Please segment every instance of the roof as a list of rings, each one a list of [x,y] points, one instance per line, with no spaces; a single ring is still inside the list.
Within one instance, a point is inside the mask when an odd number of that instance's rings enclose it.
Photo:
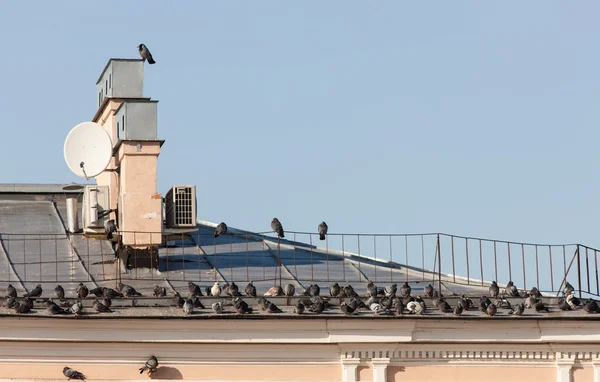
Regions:
[[[102,71],[96,83],[97,84],[100,82],[105,72],[111,63],[112,61],[116,61],[135,62],[139,62],[144,61],[143,59],[139,58],[140,59],[122,58],[110,58]]]

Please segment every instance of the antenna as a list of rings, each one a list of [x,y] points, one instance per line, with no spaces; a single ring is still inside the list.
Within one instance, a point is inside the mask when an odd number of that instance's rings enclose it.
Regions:
[[[66,137],[64,145],[64,155],[66,163],[70,170],[75,174],[88,180],[104,171],[108,165],[112,156],[112,142],[110,137],[101,125],[93,122],[83,122],[74,127]]]

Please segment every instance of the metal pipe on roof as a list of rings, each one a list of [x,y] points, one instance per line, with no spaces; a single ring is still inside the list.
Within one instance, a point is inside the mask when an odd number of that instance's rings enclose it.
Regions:
[[[70,233],[75,233],[79,231],[78,221],[78,217],[77,215],[78,211],[77,204],[78,203],[76,198],[66,198],[67,216],[67,228]]]

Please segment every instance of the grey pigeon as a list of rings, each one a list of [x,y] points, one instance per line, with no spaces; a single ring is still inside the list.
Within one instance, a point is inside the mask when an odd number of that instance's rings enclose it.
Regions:
[[[385,296],[388,297],[394,297],[396,296],[397,288],[397,283],[396,285],[395,283],[390,286],[385,287],[384,292]]]
[[[410,296],[411,292],[411,288],[408,283],[409,282],[405,282],[405,283],[401,288],[401,295],[402,297],[406,297]]]
[[[492,316],[492,317],[496,315],[497,311],[497,309],[496,305],[492,304],[489,304],[486,309],[486,311],[487,315]]]
[[[164,297],[167,295],[165,287],[160,287],[159,285],[155,285],[153,291],[153,295],[156,297]]]
[[[541,298],[542,296],[541,292],[539,291],[537,287],[533,287],[529,293],[529,295],[533,296],[537,298]]]
[[[489,294],[491,298],[497,298],[499,294],[499,288],[496,282],[497,281],[492,281],[492,283],[489,288]]]
[[[359,297],[358,295],[351,285],[348,285],[343,288],[343,289],[345,297]]]
[[[245,287],[245,291],[246,295],[251,297],[255,297],[257,296],[256,292],[256,288],[254,287],[253,282],[249,282],[247,286]]]
[[[550,312],[548,308],[544,305],[542,301],[539,301],[535,304],[534,308],[535,307],[536,312],[540,313],[543,312]]]
[[[195,297],[193,300],[193,304],[194,308],[203,309],[205,309],[204,305],[202,303],[198,297]]]
[[[519,294],[517,287],[514,285],[513,281],[509,281],[506,286],[505,290],[505,294],[509,296],[510,297],[520,297]]]
[[[237,297],[241,296],[241,294],[237,285],[232,280],[232,282],[227,289],[228,291],[228,295],[235,297]]]
[[[104,287],[102,288],[103,294],[101,294],[105,297],[108,297],[112,299],[112,298],[123,297],[123,294],[111,288]]]
[[[112,306],[112,299],[111,301],[110,297],[104,297],[102,302],[103,302],[104,305],[109,308]]]
[[[529,309],[534,307],[535,305],[539,300],[535,296],[531,295],[529,295],[529,296],[525,298],[524,303],[525,307]]]
[[[183,308],[185,301],[181,296],[179,293],[176,293],[172,300],[172,304],[179,308]]]
[[[335,297],[339,296],[340,292],[341,289],[339,284],[336,282],[330,286],[330,295],[331,297]]]
[[[523,313],[525,308],[525,304],[523,303],[521,303],[513,307],[509,313],[509,314],[517,316],[521,316]]]
[[[424,296],[429,297],[433,297],[434,289],[432,285],[430,284],[428,284],[424,289]]]
[[[473,307],[473,303],[471,299],[467,297],[463,294],[456,304],[458,304],[462,306],[464,310],[467,310]]]
[[[573,291],[566,297],[566,301],[571,308],[572,310],[576,309],[576,307],[581,305],[581,301],[576,297],[575,296],[574,291]]]
[[[273,218],[271,225],[272,230],[277,233],[279,238],[284,238],[284,231],[282,225],[278,219],[277,218]]]
[[[220,222],[222,223],[218,224],[215,230],[214,235],[215,238],[218,237],[227,233],[227,226],[224,222]]]
[[[95,300],[93,304],[93,307],[96,312],[101,313],[111,313],[112,311],[111,309],[106,306],[101,302],[97,300]]]
[[[453,310],[453,314],[456,316],[460,316],[462,313],[464,309],[462,304],[457,304]]]
[[[319,296],[320,294],[320,289],[319,285],[315,284],[311,284],[308,290],[310,296]]]
[[[153,59],[152,55],[146,46],[142,43],[143,44],[138,45],[138,49],[139,53],[143,60],[143,62],[147,60],[149,64],[155,64],[155,60]]]
[[[76,289],[76,292],[78,296],[80,299],[84,299],[88,296],[89,292],[88,288],[82,283],[79,283],[79,284]]]
[[[196,284],[190,281],[189,283],[188,281],[188,289],[190,296],[202,296],[201,287]]]
[[[117,232],[117,229],[114,218],[109,220],[107,220],[104,224],[106,238],[109,240],[113,240],[113,233]]]
[[[68,380],[74,379],[77,380],[84,380],[85,382],[86,378],[85,375],[75,370],[68,367],[63,367],[63,372],[64,376],[68,378]]]
[[[28,293],[24,294],[24,297],[40,297],[42,294],[42,289],[41,284],[38,284],[37,286]]]
[[[568,311],[572,310],[571,306],[567,303],[565,298],[559,298],[557,302],[557,305],[560,310],[564,311]]]
[[[17,290],[10,284],[8,284],[6,291],[6,296],[15,298],[16,296],[17,298]]]
[[[367,296],[373,297],[377,296],[377,288],[371,280],[370,279],[367,285]]]
[[[563,290],[563,294],[566,296],[570,295],[573,291],[574,293],[574,287],[567,281]]]
[[[70,313],[53,302],[52,300],[48,300],[47,303],[47,312],[51,315],[66,314]]]
[[[203,289],[205,296],[212,296],[211,289],[211,287],[207,286],[206,285]]]
[[[223,306],[221,302],[216,302],[212,304],[212,309],[215,313],[219,314],[223,313]]]
[[[269,302],[266,307],[265,311],[268,313],[282,313],[282,310],[275,305],[274,303],[270,302]]]
[[[356,314],[356,310],[357,309],[353,308],[344,302],[340,305],[340,307],[341,311],[346,315],[351,315]]]
[[[304,312],[305,308],[304,304],[303,303],[299,301],[295,306],[294,311],[294,313],[298,314],[302,314]]]
[[[24,304],[19,304],[21,303],[16,302],[14,306],[15,313],[16,312],[21,314],[25,314],[30,312],[31,308],[28,306]]]
[[[252,308],[248,306],[248,304],[239,297],[238,297],[234,299],[234,306],[238,314],[247,314],[252,313],[253,309]]]
[[[80,315],[83,310],[83,304],[79,301],[78,301],[70,307],[70,312],[74,313],[76,315]]]
[[[65,296],[65,292],[62,286],[61,285],[57,285],[54,290],[57,298],[63,300]]]
[[[5,300],[4,305],[9,308],[14,308],[14,307],[17,302],[14,298],[10,297],[6,297]]]
[[[121,293],[122,293],[124,297],[141,296],[142,296],[142,294],[136,291],[132,286],[121,283],[119,283],[119,289]]]
[[[323,301],[319,301],[315,303],[310,307],[310,311],[318,315],[319,314],[321,314],[325,309],[325,304]]]
[[[183,306],[183,311],[186,313],[184,314],[190,315],[193,313],[194,305],[193,300],[188,298],[185,302]]]
[[[586,312],[591,313],[596,313],[600,312],[600,308],[595,300],[589,299],[584,303],[583,307]]]
[[[101,287],[97,287],[90,290],[89,289],[89,293],[93,294],[97,297],[102,297],[103,295],[103,288]]]
[[[145,363],[143,367],[139,369],[141,374],[145,371],[147,371],[149,375],[154,372],[155,372],[159,364],[157,359],[153,354]]]
[[[328,231],[328,227],[327,225],[324,221],[320,223],[318,227],[319,237],[320,240],[325,240]]]
[[[284,289],[284,294],[289,297],[294,296],[295,290],[295,288],[293,284],[287,284]]]
[[[27,297],[23,299],[22,304],[27,306],[29,309],[33,309],[33,300]]]

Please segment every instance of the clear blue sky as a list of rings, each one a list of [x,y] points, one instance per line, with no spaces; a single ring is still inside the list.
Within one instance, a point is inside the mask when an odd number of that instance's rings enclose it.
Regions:
[[[137,44],[146,42],[158,64],[145,69],[145,95],[159,100],[159,137],[166,140],[160,157],[158,190],[164,194],[173,183],[198,185],[198,218],[252,230],[267,230],[274,215],[290,230],[313,230],[325,219],[333,232],[443,232],[533,242],[582,242],[599,248],[598,224],[599,208],[598,144],[600,132],[600,51],[598,47],[600,3],[592,2],[566,3],[539,1],[505,4],[485,2],[439,2],[434,5],[417,2],[265,2],[43,1],[5,3],[0,18],[2,45],[0,107],[3,134],[1,183],[66,183],[82,180],[71,174],[63,161],[63,141],[72,126],[91,119],[96,110],[96,79],[110,57],[138,57]]]

